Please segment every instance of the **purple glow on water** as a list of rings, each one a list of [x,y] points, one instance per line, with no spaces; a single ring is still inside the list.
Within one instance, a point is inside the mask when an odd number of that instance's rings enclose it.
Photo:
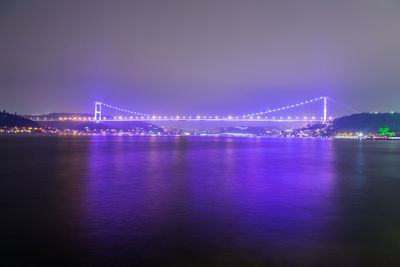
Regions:
[[[125,137],[118,138],[92,137],[89,164],[89,177],[86,204],[89,233],[98,256],[124,255],[126,247],[144,255],[155,253],[155,258],[183,256],[188,244],[195,249],[191,252],[197,254],[202,250],[214,250],[215,255],[211,254],[212,259],[220,254],[229,258],[232,253],[248,253],[247,258],[256,255],[262,258],[285,253],[294,254],[325,250],[324,241],[333,235],[333,213],[335,209],[333,194],[335,179],[332,163],[334,158],[331,140],[297,140],[277,139],[273,141],[259,138],[209,138],[155,137],[151,138]],[[137,260],[141,257],[130,255]]]
[[[273,138],[111,136],[49,136],[3,137],[0,174],[0,197],[7,208],[2,210],[2,234],[3,254],[14,262],[63,262],[72,265],[165,265],[240,266],[250,265],[297,266],[380,266],[400,262],[398,251],[400,214],[396,208],[400,200],[398,172],[400,149],[397,142],[391,142],[317,139]]]

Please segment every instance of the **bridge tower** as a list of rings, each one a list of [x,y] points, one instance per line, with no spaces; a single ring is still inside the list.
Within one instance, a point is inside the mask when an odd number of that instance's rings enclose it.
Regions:
[[[102,117],[101,116],[101,109],[102,103],[97,101],[95,103],[95,113],[94,120],[97,122],[101,121]]]
[[[323,124],[325,124],[327,120],[327,97],[323,97],[324,104],[323,117]]]

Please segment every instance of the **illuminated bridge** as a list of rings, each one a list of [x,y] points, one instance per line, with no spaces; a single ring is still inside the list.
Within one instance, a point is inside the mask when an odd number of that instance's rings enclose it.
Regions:
[[[174,116],[168,115],[152,115],[138,112],[115,106],[103,102],[97,101],[95,103],[95,114],[93,120],[97,122],[106,121],[108,122],[113,121],[207,121],[230,122],[320,122],[325,123],[333,118],[327,116],[327,103],[328,97],[322,96],[305,101],[272,109],[265,110],[260,112],[238,115],[217,116],[203,115],[186,116],[178,115]],[[301,108],[313,104],[319,104],[319,115],[301,115]],[[294,111],[295,109],[296,113],[289,115],[290,111]]]

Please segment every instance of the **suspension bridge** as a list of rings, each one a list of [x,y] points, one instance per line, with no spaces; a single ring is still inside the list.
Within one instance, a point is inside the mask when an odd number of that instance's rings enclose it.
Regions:
[[[328,117],[327,103],[328,97],[326,96],[321,96],[301,102],[272,109],[265,110],[260,112],[239,115],[233,116],[234,115],[220,116],[202,115],[186,116],[178,115],[174,116],[168,115],[153,115],[142,113],[111,105],[103,102],[97,101],[94,104],[94,111],[95,111],[93,120],[97,122],[108,121],[106,122],[117,121],[207,121],[230,122],[320,122],[325,123],[333,118]],[[320,116],[304,116],[296,115],[282,116],[282,114],[276,115],[276,114],[285,112],[289,110],[293,110],[305,106],[314,103],[320,103]],[[115,112],[114,116],[107,114],[106,110],[111,110]]]

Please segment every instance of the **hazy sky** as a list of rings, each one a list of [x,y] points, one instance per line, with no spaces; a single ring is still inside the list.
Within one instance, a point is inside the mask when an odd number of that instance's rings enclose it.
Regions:
[[[359,110],[400,111],[400,0],[347,0],[287,1],[183,0],[137,1],[99,0],[87,1],[1,0],[0,5],[0,107],[17,113],[40,113],[56,111],[86,112],[91,110],[93,101],[97,99],[149,113],[194,113],[201,111],[228,113],[250,112],[323,95],[328,95]]]

